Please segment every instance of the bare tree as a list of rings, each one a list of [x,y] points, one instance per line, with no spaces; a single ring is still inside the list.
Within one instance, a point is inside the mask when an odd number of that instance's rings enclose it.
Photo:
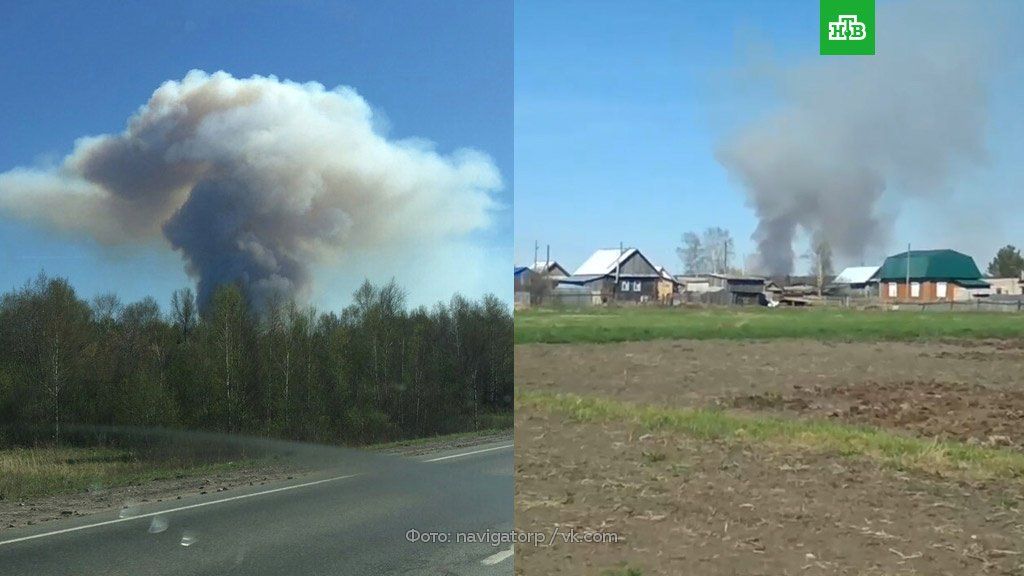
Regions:
[[[712,227],[705,230],[703,237],[703,244],[705,252],[705,257],[710,272],[719,273],[726,273],[729,269],[729,265],[732,255],[732,239],[728,230],[720,227]]]
[[[833,274],[832,251],[829,242],[818,234],[812,241],[810,249],[805,256],[810,262],[810,273],[816,276],[816,284],[818,295],[821,296],[825,282],[825,278]]]
[[[703,272],[702,260],[703,256],[703,251],[700,236],[694,232],[685,232],[682,237],[682,245],[676,249],[677,254],[683,264],[684,268],[686,274],[698,274]]]
[[[171,298],[172,314],[173,322],[181,332],[183,341],[187,341],[190,333],[196,325],[198,318],[198,313],[195,294],[190,287],[186,287],[173,291]]]
[[[553,283],[550,278],[548,272],[545,270],[541,272],[531,272],[529,279],[529,284],[530,300],[532,305],[543,305],[553,289]]]
[[[731,269],[729,264],[733,256],[733,242],[729,231],[720,227],[708,227],[701,236],[694,232],[686,232],[682,238],[682,246],[677,248],[677,254],[682,261],[687,274],[728,273]]]
[[[92,308],[93,314],[96,320],[101,323],[112,323],[120,313],[122,308],[122,304],[118,296],[112,293],[106,293],[94,297],[92,301]]]

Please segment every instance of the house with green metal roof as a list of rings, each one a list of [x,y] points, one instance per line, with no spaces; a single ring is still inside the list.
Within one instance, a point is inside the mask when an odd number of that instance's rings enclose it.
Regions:
[[[927,302],[962,301],[989,294],[990,285],[982,279],[981,273],[973,259],[968,255],[949,249],[935,250],[911,250],[888,257],[873,277],[880,285],[880,295],[883,301]]]

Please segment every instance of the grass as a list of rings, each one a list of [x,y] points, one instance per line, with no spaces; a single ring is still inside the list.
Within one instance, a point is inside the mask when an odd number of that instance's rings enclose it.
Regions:
[[[511,414],[508,419],[507,425],[505,425],[473,431],[431,436],[374,444],[367,446],[367,448],[377,450],[385,450],[393,448],[412,447],[437,443],[449,442],[472,438],[505,432],[510,432],[513,428]]]
[[[982,338],[1024,339],[1024,315],[1012,313],[958,312],[890,312],[818,307],[806,308],[737,308],[675,309],[635,308],[603,308],[574,311],[544,310],[517,311],[515,317],[515,343],[597,343],[667,339],[746,339],[805,338],[840,341],[859,341]]]
[[[153,460],[141,458],[132,450],[111,448],[42,447],[38,448],[13,448],[0,450],[0,501],[14,501],[31,498],[137,484],[158,480],[201,475],[255,466],[258,461],[250,459],[211,462],[177,458]]]
[[[99,445],[93,437],[86,434],[78,439],[93,446],[53,446],[0,448],[0,502],[143,484],[153,481],[213,474],[226,471],[251,469],[270,464],[277,466],[291,466],[277,449],[212,434],[173,433],[167,436],[142,431],[136,436],[116,432],[107,440],[118,439],[117,448],[107,444]],[[511,430],[513,425],[513,412],[483,414],[478,423],[480,430],[364,446],[370,449],[385,449],[456,440]]]
[[[724,410],[692,409],[635,404],[568,394],[556,394],[537,392],[520,392],[516,397],[517,410],[526,407],[564,415],[582,422],[621,422],[633,424],[648,430],[677,432],[699,439],[716,439],[765,444],[784,449],[805,450],[868,458],[899,469],[978,479],[1005,478],[1024,478],[1024,454],[1002,449],[968,445],[960,442],[932,440],[900,435],[877,428],[814,420],[800,420],[732,413]]]
[[[639,568],[629,567],[618,569],[609,569],[602,572],[600,576],[643,576],[643,572]]]

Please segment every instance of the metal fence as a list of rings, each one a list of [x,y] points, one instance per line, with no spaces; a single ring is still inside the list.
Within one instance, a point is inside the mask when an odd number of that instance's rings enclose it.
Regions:
[[[886,307],[894,311],[931,312],[946,312],[950,311],[969,312],[1024,313],[1024,300],[1011,301],[978,299],[970,301],[955,302],[909,303],[904,302],[891,304]]]
[[[1024,298],[977,298],[965,301],[929,302],[898,301],[894,302],[884,302],[875,297],[825,296],[820,298],[811,296],[812,305],[820,305],[859,308],[882,308],[894,311],[932,312],[954,311],[959,312],[1024,312]]]
[[[596,294],[585,292],[566,292],[554,291],[544,296],[543,306],[558,308],[579,308],[595,306],[599,306],[604,303],[600,294]]]
[[[979,298],[968,301],[940,302],[884,302],[876,297],[850,296],[818,296],[802,297],[810,307],[829,307],[863,309],[881,309],[899,312],[973,312],[1018,313],[1024,312],[1024,298],[1016,299],[999,299]],[[729,306],[757,305],[733,300],[730,293],[723,292],[689,293],[676,294],[672,302],[649,301],[644,303],[630,302],[617,302],[604,298],[600,294],[581,292],[555,292],[545,295],[542,301],[530,302],[529,294],[525,294],[525,298],[519,299],[521,293],[517,293],[516,306],[520,308],[529,306],[551,308],[582,308],[606,305],[620,305],[652,307],[657,306],[706,306],[710,307]]]

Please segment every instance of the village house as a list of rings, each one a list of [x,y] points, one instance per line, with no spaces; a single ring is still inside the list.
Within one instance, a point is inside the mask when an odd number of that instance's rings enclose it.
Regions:
[[[874,279],[875,273],[879,270],[880,266],[855,266],[843,269],[827,286],[825,292],[830,295],[845,296],[869,296],[875,294],[877,290],[878,281]]]
[[[943,249],[939,250],[915,250],[901,253],[888,257],[872,278],[879,282],[882,302],[941,302],[966,301],[978,296],[987,296],[990,292],[990,285],[981,278],[981,274],[974,261],[970,256],[953,250]]]
[[[514,286],[515,292],[529,291],[530,279],[532,275],[531,269],[525,266],[521,267],[518,266],[514,268]]]
[[[527,267],[522,267],[516,266],[514,269],[514,304],[517,309],[530,306],[531,297],[530,296],[530,278],[532,274],[531,270]]]
[[[570,276],[570,273],[556,261],[536,261],[531,268],[532,272],[542,275],[546,275],[554,279],[561,279]]]
[[[612,300],[644,302],[658,300],[658,284],[665,279],[661,272],[636,248],[621,249],[604,249],[596,251],[568,277],[561,281],[560,285],[571,285],[583,287],[591,294],[600,294],[602,301]]]

